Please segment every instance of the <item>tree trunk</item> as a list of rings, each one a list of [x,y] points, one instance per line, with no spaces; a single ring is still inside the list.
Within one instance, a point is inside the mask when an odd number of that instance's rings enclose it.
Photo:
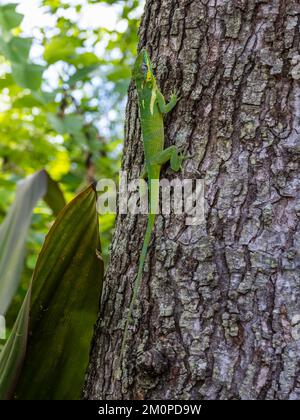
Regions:
[[[181,177],[205,179],[206,223],[199,226],[186,226],[184,217],[158,215],[141,287],[130,331],[122,376],[117,379],[115,374],[127,310],[131,298],[146,222],[144,216],[118,215],[98,324],[93,344],[84,397],[94,399],[300,399],[300,323],[300,85],[299,24],[300,6],[298,1],[274,0],[269,1],[147,0],[140,31],[140,47],[146,46],[151,54],[155,73],[162,91],[168,97],[175,87],[180,91],[181,100],[165,121],[166,145],[189,143],[189,153],[195,156],[185,162]],[[143,153],[135,87],[130,85],[126,118],[126,132],[123,165],[130,179],[139,177],[143,161]],[[177,177],[166,164],[161,177]]]

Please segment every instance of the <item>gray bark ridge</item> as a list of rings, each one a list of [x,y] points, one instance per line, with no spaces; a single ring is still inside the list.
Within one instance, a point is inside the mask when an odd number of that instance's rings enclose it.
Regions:
[[[118,216],[98,323],[93,344],[84,395],[88,399],[300,399],[299,361],[300,362],[300,86],[299,22],[300,6],[298,1],[211,0],[147,0],[140,31],[140,46],[148,46],[160,86],[167,98],[176,86],[180,91],[181,101],[166,121],[166,145],[187,143],[195,158],[185,162],[183,176],[187,178],[201,178],[205,179],[206,211],[206,225],[186,227],[184,217],[158,216],[146,265],[140,297],[134,313],[122,376],[119,380],[114,378],[126,315],[130,300],[145,228],[145,218],[138,216]],[[135,88],[130,86],[126,118],[126,132],[123,167],[133,179],[140,174],[143,158]],[[167,166],[162,174],[172,179],[174,175]]]

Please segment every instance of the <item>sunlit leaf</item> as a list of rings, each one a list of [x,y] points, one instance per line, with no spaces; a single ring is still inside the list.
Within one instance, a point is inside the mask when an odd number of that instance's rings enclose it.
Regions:
[[[8,4],[0,6],[0,26],[4,29],[2,30],[8,31],[18,26],[19,26],[23,19],[23,15],[17,12],[16,11],[17,4],[11,3],[12,4]]]
[[[51,6],[50,7],[52,11],[53,12],[54,12],[58,9],[61,4],[61,1],[59,0],[43,0],[43,5],[47,6]]]
[[[70,160],[70,156],[66,150],[62,149],[57,152],[56,158],[50,161],[47,165],[47,170],[53,179],[61,179],[65,174],[69,173],[71,164]],[[73,199],[73,194],[72,197]]]
[[[68,81],[68,84],[71,86],[75,84],[77,82],[82,80],[92,73],[98,66],[96,65],[90,65],[92,66],[83,67],[83,68],[78,70],[72,75]]]
[[[127,80],[131,75],[131,69],[128,67],[120,66],[118,66],[108,73],[108,79],[111,81],[123,80]]]
[[[0,54],[2,54],[10,61],[19,63],[26,62],[28,58],[32,42],[32,39],[28,38],[13,37],[9,42],[5,42],[3,39],[0,39]]]
[[[0,90],[1,90],[12,85],[14,82],[13,78],[12,78],[11,74],[4,74],[0,79]]]
[[[55,37],[50,40],[50,42],[46,45],[44,53],[44,59],[49,63],[47,64],[52,64],[60,60],[67,61],[75,56],[76,48],[79,44],[77,39],[66,37]]]
[[[66,115],[63,117],[53,114],[48,114],[48,120],[54,130],[61,134],[69,133],[70,134],[76,135],[80,133],[82,129],[84,124],[84,120],[82,116],[77,114],[70,114]]]
[[[44,67],[39,65],[28,63],[12,63],[12,75],[15,81],[18,85],[22,87],[34,90],[38,90],[41,84]]]
[[[41,105],[40,101],[39,101],[32,95],[25,95],[17,99],[13,102],[13,107],[16,108],[28,108],[37,107]]]
[[[76,58],[71,59],[70,62],[75,65],[78,66],[90,66],[95,65],[100,63],[99,59],[94,53],[90,52],[84,52],[86,53],[79,54],[74,57]]]
[[[38,91],[34,91],[33,90],[32,95],[39,103],[45,105],[55,101],[56,91],[50,92]]]

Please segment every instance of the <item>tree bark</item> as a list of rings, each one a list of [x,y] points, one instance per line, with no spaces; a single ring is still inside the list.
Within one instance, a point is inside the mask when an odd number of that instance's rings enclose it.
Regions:
[[[158,215],[148,255],[142,286],[130,330],[124,368],[119,379],[114,378],[124,326],[134,283],[146,222],[143,216],[118,216],[102,300],[100,317],[96,330],[83,398],[95,399],[300,399],[300,223],[300,104],[299,1],[283,0],[260,1],[250,0],[147,0],[140,30],[140,47],[146,46],[150,52],[161,91],[168,97],[175,87],[180,91],[181,100],[165,121],[166,145],[189,143],[189,152],[195,156],[186,162],[181,177],[205,179],[206,223],[199,226],[186,226],[185,217]],[[139,177],[143,161],[143,154],[135,88],[131,84],[126,115],[126,130],[123,166],[131,179]],[[167,165],[161,175],[170,179],[175,176]]]

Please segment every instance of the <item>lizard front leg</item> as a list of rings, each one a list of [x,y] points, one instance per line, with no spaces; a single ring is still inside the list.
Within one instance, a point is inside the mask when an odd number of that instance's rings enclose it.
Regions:
[[[176,105],[179,99],[180,99],[176,93],[172,93],[169,103],[166,103],[165,99],[162,93],[161,93],[159,89],[157,91],[157,101],[159,109],[162,114],[165,114],[171,111]]]
[[[180,149],[175,146],[171,146],[153,156],[150,161],[151,165],[160,165],[160,166],[170,161],[170,165],[172,170],[176,172],[177,172],[181,169],[182,161],[189,157],[184,156],[184,155]]]

